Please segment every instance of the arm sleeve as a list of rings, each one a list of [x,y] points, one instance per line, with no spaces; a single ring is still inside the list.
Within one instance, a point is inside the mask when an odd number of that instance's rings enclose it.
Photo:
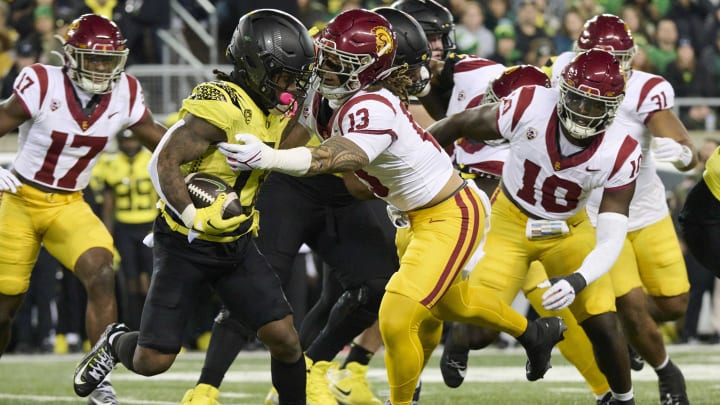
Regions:
[[[628,216],[613,212],[604,212],[599,214],[597,219],[596,236],[597,240],[595,248],[588,254],[577,272],[582,275],[588,285],[609,271],[616,261],[623,247],[627,232]]]

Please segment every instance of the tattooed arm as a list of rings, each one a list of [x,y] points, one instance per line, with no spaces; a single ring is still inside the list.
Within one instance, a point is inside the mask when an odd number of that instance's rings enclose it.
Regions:
[[[317,147],[309,147],[311,154],[311,162],[308,170],[307,175],[312,175],[326,173],[345,172],[359,170],[370,162],[366,153],[358,146],[353,142],[341,136],[336,136],[330,138]]]

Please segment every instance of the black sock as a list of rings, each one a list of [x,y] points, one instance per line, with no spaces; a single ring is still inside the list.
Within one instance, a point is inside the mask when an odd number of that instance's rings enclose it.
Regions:
[[[134,372],[133,359],[136,348],[139,335],[138,331],[122,333],[121,335],[115,338],[112,344],[112,348],[120,362],[129,370]]]
[[[523,347],[527,349],[533,346],[538,339],[539,335],[539,330],[536,324],[532,321],[528,321],[527,327],[525,331],[521,335],[516,338],[518,342],[520,342]]]
[[[303,355],[295,362],[290,364],[271,358],[271,365],[272,383],[278,392],[281,405],[298,405],[306,403],[306,374],[305,359]]]
[[[349,353],[342,366],[342,369],[346,367],[348,363],[352,362],[356,362],[363,365],[368,365],[374,354],[374,353],[357,344],[353,343],[351,345],[351,349]]]
[[[248,340],[247,334],[233,328],[226,320],[220,323],[216,322],[213,325],[211,340],[205,358],[198,384],[204,383],[219,388],[223,380],[226,373],[243,346]]]

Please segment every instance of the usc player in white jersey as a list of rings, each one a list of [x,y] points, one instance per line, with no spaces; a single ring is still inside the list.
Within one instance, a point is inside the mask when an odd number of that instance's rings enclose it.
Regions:
[[[520,65],[507,68],[484,88],[477,86],[477,82],[484,82],[484,68],[474,69],[467,72],[476,72],[476,75],[459,76],[455,81],[454,95],[447,113],[452,114],[483,104],[496,102],[520,87],[534,85],[551,87],[549,77],[537,67],[530,65]],[[452,157],[464,177],[472,180],[486,193],[493,194],[499,183],[503,165],[510,151],[510,144],[504,140],[487,143],[466,138],[455,140]],[[460,323],[453,323],[447,333],[440,364],[441,371],[445,384],[453,388],[459,387],[464,380],[467,370],[469,349],[482,349],[497,339],[497,332]],[[565,339],[558,344],[561,353],[576,366],[588,383],[596,397],[600,399],[607,395],[610,389],[607,380],[594,362],[591,343],[568,309],[564,309],[555,313],[563,318],[569,329],[564,333]],[[542,307],[542,291],[536,289],[537,284],[547,278],[541,264],[536,261],[531,264],[523,287],[523,291],[536,311],[543,316],[553,315]],[[574,334],[580,334],[581,338],[574,338]]]
[[[636,191],[630,206],[626,251],[610,271],[616,293],[618,310],[628,342],[658,373],[660,397],[664,404],[689,404],[683,374],[670,359],[656,323],[679,319],[686,312],[689,295],[689,281],[679,242],[666,203],[665,187],[657,173],[655,160],[671,161],[679,170],[687,171],[696,166],[697,159],[692,142],[685,127],[672,110],[674,103],[674,91],[670,83],[660,76],[632,69],[631,61],[635,51],[634,39],[623,19],[611,14],[602,14],[588,20],[575,46],[578,51],[596,48],[609,50],[620,61],[627,76],[626,95],[618,110],[615,122],[623,127],[642,146],[643,156]],[[595,190],[588,201],[587,209],[592,221],[596,218],[602,194],[602,190]],[[567,52],[558,56],[552,67],[552,77],[557,83],[557,75],[576,52]]]
[[[318,53],[314,86],[334,111],[325,128],[315,128],[329,137],[318,147],[303,147],[274,151],[247,134],[238,135],[245,145],[220,144],[231,166],[239,170],[254,168],[271,169],[299,176],[352,170],[379,197],[406,213],[409,227],[398,230],[396,242],[400,259],[400,268],[389,281],[379,311],[380,329],[386,349],[386,360],[390,389],[390,404],[407,405],[411,403],[418,378],[440,338],[443,320],[464,321],[493,327],[514,335],[526,349],[529,358],[526,377],[532,381],[541,378],[548,369],[551,349],[562,336],[564,325],[559,317],[543,318],[531,323],[489,291],[461,280],[461,270],[473,251],[482,243],[489,203],[485,194],[465,182],[454,169],[450,159],[429,134],[415,123],[406,108],[408,78],[398,68],[391,68],[397,45],[395,35],[384,17],[368,10],[351,10],[340,14],[327,25],[316,42]]]
[[[625,81],[618,61],[608,51],[592,50],[577,55],[563,72],[560,90],[536,86],[522,87],[500,102],[471,109],[439,121],[428,130],[444,144],[458,134],[480,140],[502,137],[509,140],[511,152],[503,167],[501,191],[496,194],[491,215],[492,227],[488,233],[483,256],[470,275],[470,281],[495,289],[505,302],[511,302],[522,287],[531,261],[538,260],[542,263],[550,280],[538,287],[547,289],[543,294],[543,308],[551,311],[569,308],[592,342],[597,363],[607,378],[613,393],[612,403],[634,403],[626,346],[623,336],[618,331],[612,282],[606,273],[620,253],[626,233],[628,212],[641,159],[640,145],[612,121],[622,99]],[[604,188],[597,230],[593,230],[584,208],[592,190],[598,187]]]
[[[14,83],[13,95],[0,105],[0,137],[19,127],[19,148],[11,170],[0,169],[0,189],[2,196],[0,207],[0,353],[5,350],[9,340],[12,320],[28,289],[31,272],[42,243],[48,251],[81,280],[88,294],[86,321],[87,333],[91,342],[95,342],[108,324],[115,322],[117,317],[112,260],[113,240],[103,224],[83,200],[82,191],[88,184],[91,171],[103,150],[119,132],[129,127],[147,147],[154,148],[166,129],[156,122],[145,104],[139,80],[123,72],[128,52],[122,34],[113,22],[99,15],[86,14],[73,21],[64,39],[65,67],[35,64],[23,69]],[[113,388],[109,384],[99,387],[111,396]]]

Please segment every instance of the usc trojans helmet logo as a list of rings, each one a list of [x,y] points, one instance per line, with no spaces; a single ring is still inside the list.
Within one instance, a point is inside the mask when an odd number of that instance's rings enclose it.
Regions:
[[[378,56],[381,56],[390,52],[393,48],[393,36],[391,32],[385,27],[381,26],[376,26],[372,30],[376,37],[376,51]]]

